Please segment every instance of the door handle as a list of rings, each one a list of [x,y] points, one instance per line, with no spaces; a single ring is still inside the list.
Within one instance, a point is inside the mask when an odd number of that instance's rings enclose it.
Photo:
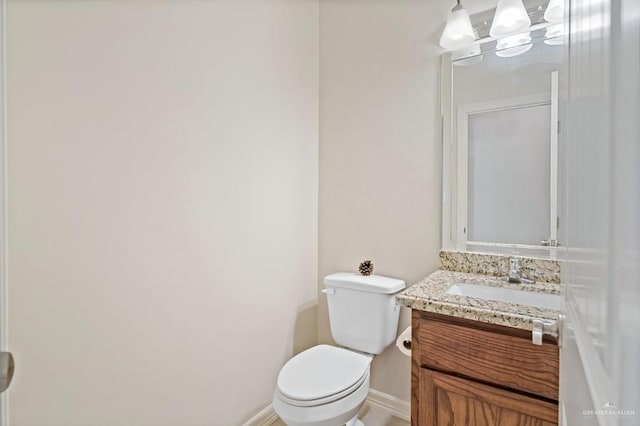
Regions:
[[[0,393],[4,392],[8,388],[11,383],[14,373],[15,367],[14,358],[10,352],[0,352]]]

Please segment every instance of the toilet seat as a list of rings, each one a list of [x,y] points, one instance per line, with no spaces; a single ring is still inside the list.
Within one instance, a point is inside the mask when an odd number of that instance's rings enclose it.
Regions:
[[[367,398],[369,390],[369,374],[367,374],[364,382],[356,389],[351,393],[335,401],[320,405],[314,406],[298,406],[290,404],[283,400],[281,394],[277,389],[274,393],[273,404],[274,410],[285,424],[289,426],[331,426],[342,425],[354,419]]]
[[[293,406],[308,407],[322,405],[341,399],[357,390],[369,377],[370,356],[341,348],[327,345],[317,345],[295,356],[282,368],[278,377],[276,390],[280,398],[285,402]]]
[[[321,398],[313,400],[299,400],[287,397],[279,389],[275,390],[279,398],[283,401],[293,406],[304,407],[310,407],[324,405],[343,398],[353,393],[362,386],[365,381],[369,380],[370,376],[369,372],[366,372],[355,384],[340,392]]]

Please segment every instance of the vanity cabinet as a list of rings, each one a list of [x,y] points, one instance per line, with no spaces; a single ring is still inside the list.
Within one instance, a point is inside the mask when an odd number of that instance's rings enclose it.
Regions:
[[[559,350],[555,340],[546,336],[542,345],[533,345],[530,331],[485,323],[432,313],[414,310],[412,318],[412,426],[461,425],[549,426],[558,424],[558,390]]]

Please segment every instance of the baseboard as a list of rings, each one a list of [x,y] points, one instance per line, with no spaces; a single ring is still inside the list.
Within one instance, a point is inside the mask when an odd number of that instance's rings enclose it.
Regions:
[[[273,408],[272,404],[270,404],[262,410],[253,417],[243,424],[243,426],[269,426],[275,422],[278,418],[278,417]]]
[[[410,403],[406,401],[385,393],[378,391],[374,389],[370,389],[366,402],[367,403],[382,409],[386,411],[394,416],[406,421],[410,421]]]
[[[386,411],[396,417],[406,421],[410,421],[410,403],[406,401],[373,389],[370,389],[365,403],[376,407]],[[272,404],[270,404],[249,420],[242,425],[244,426],[268,426],[275,422],[278,418],[273,408]]]

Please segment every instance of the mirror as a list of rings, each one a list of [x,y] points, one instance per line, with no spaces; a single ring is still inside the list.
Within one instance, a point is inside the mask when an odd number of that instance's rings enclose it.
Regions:
[[[469,49],[442,55],[443,187],[443,248],[447,249],[547,256],[559,244],[557,234],[560,219],[557,196],[558,178],[557,169],[558,147],[558,80],[563,57],[562,37],[554,37],[548,26],[522,35],[476,45]]]

